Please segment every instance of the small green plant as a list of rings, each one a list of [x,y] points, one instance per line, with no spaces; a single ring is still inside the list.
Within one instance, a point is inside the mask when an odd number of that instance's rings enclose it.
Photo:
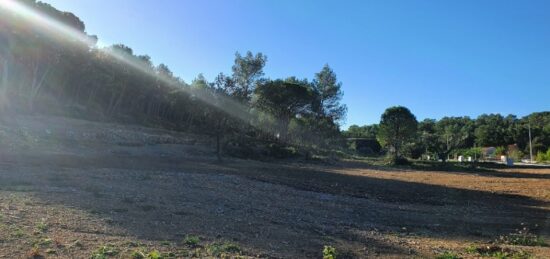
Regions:
[[[457,259],[461,258],[455,253],[450,251],[445,251],[445,252],[441,254],[436,257],[438,259]]]
[[[466,252],[470,254],[473,254],[477,253],[477,247],[475,245],[471,245],[466,248],[465,249]]]
[[[11,236],[12,234],[12,237],[19,238],[21,238],[25,236],[25,234],[22,229],[18,228],[17,228],[12,232]]]
[[[133,259],[145,259],[146,257],[146,255],[141,251],[135,250],[137,251],[133,251],[130,255],[130,258]]]
[[[547,245],[543,238],[532,233],[528,227],[525,226],[521,229],[517,229],[516,232],[507,235],[503,235],[499,237],[496,241],[498,243],[511,245],[534,246],[547,246]]]
[[[199,244],[200,240],[198,236],[190,235],[188,235],[184,238],[183,243],[186,245],[193,247],[197,246]]]
[[[44,220],[41,221],[36,224],[36,228],[38,231],[43,233],[47,231],[48,230],[48,226]]]
[[[240,248],[237,244],[229,243],[222,243],[224,244],[217,243],[214,243],[207,245],[206,250],[207,248],[207,251],[210,255],[218,257],[227,253],[238,253],[242,250]]]
[[[37,243],[41,246],[45,247],[50,246],[53,242],[53,240],[49,238],[45,238],[41,240]]]
[[[335,248],[331,246],[327,246],[325,245],[322,252],[323,252],[323,259],[336,259],[337,253]]]
[[[159,251],[158,250],[155,250],[151,251],[151,252],[147,254],[147,258],[150,259],[162,259],[162,257]]]
[[[517,251],[510,248],[502,247],[495,245],[489,245],[485,246],[475,247],[475,252],[473,249],[472,252],[477,254],[483,257],[490,257],[500,259],[528,259],[532,257],[528,252],[522,251]]]
[[[118,254],[118,250],[112,246],[111,245],[108,245],[100,247],[94,251],[90,257],[92,259],[105,259],[111,256],[114,256]]]

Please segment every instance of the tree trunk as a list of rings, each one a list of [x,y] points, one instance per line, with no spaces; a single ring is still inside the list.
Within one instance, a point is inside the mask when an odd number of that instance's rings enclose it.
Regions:
[[[39,76],[39,65],[40,64],[36,63],[33,74],[33,81],[31,85],[31,91],[29,97],[29,108],[31,112],[33,111],[34,107],[35,98],[37,97],[40,90],[44,84],[44,82],[52,67],[48,65],[46,70],[43,74]]]

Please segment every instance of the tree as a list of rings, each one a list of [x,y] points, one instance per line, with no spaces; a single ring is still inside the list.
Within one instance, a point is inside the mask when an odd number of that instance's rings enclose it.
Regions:
[[[258,86],[255,91],[256,98],[255,101],[255,105],[263,110],[268,112],[277,118],[276,125],[277,123],[280,131],[280,137],[284,140],[286,140],[289,124],[291,119],[306,113],[311,102],[313,95],[310,88],[305,84],[297,82],[293,79],[287,80],[280,80],[280,79],[267,82]]]
[[[267,57],[261,53],[256,53],[258,54],[254,55],[249,50],[245,56],[241,56],[239,52],[236,52],[234,64],[232,68],[233,75],[233,79],[237,87],[235,95],[244,100],[249,102],[250,97],[254,90],[256,84],[264,75],[263,69],[267,61]]]
[[[409,142],[414,138],[417,128],[418,123],[415,116],[412,114],[408,108],[400,106],[394,106],[396,107],[391,107],[385,110],[381,117],[380,126],[377,137],[382,146],[386,147],[392,159],[393,164],[398,162],[402,156],[401,150],[403,146]]]
[[[459,148],[467,147],[473,145],[473,121],[468,117],[444,117],[435,124],[435,129],[437,136],[437,141],[433,147],[432,145],[432,151],[438,154],[439,158],[444,162],[446,161],[449,154]]]
[[[335,72],[326,64],[319,73],[316,73],[313,82],[315,97],[315,102],[313,105],[313,111],[320,117],[326,117],[330,118],[335,122],[342,120],[345,116],[347,109],[345,105],[340,103],[343,95],[341,88],[341,82],[338,82]]]

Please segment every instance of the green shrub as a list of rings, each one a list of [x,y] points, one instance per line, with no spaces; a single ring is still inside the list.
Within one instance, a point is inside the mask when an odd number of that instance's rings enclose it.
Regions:
[[[540,163],[549,162],[550,162],[550,149],[548,149],[548,151],[546,153],[542,152],[538,152],[536,157],[536,161]]]
[[[441,254],[436,257],[438,259],[457,259],[461,258],[455,253],[450,251],[445,251],[445,252]]]
[[[151,251],[151,252],[147,254],[147,258],[150,259],[162,259],[162,257],[159,251],[158,250],[155,250]]]
[[[186,245],[191,246],[193,247],[198,245],[200,241],[199,237],[198,236],[188,235],[184,238],[183,243]]]
[[[337,253],[335,248],[331,246],[324,246],[323,251],[323,259],[336,259]]]
[[[506,235],[500,236],[497,241],[499,243],[511,245],[534,246],[547,246],[543,238],[532,233],[528,227],[525,226],[521,229],[516,230],[516,232]]]
[[[92,253],[90,257],[92,259],[106,259],[110,256],[114,256],[118,254],[118,250],[112,246],[110,245],[105,245],[107,246],[103,246],[97,249],[93,252]]]
[[[210,255],[218,257],[222,255],[227,253],[231,253],[235,254],[236,253],[240,253],[241,249],[240,248],[237,244],[229,243],[222,243],[224,244],[217,243],[214,243],[207,245],[206,250],[207,248],[207,251]]]
[[[502,146],[498,146],[500,147],[496,147],[495,154],[498,157],[505,155],[506,155],[506,148]]]

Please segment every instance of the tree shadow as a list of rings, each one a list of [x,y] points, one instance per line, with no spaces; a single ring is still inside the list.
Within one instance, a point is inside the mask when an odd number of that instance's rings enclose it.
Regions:
[[[346,234],[350,231],[365,232],[375,230],[384,233],[399,232],[406,228],[408,232],[449,239],[470,238],[491,238],[512,232],[523,223],[541,226],[538,233],[548,235],[547,219],[550,203],[518,195],[510,195],[427,184],[336,173],[329,170],[238,160],[215,163],[215,159],[183,160],[176,157],[129,157],[111,154],[102,156],[90,157],[67,156],[35,157],[34,164],[22,163],[29,170],[3,174],[0,181],[6,183],[23,182],[34,187],[33,194],[36,199],[90,212],[109,220],[109,224],[123,229],[130,235],[149,240],[179,240],[187,234],[197,234],[211,239],[222,238],[237,242],[256,250],[279,256],[304,257],[318,256],[322,245],[339,240],[361,243],[357,236]],[[378,247],[385,247],[387,253],[408,254],[407,249],[396,245],[379,243],[365,236],[365,240]],[[11,160],[10,165],[19,161],[32,161],[27,158]]]

